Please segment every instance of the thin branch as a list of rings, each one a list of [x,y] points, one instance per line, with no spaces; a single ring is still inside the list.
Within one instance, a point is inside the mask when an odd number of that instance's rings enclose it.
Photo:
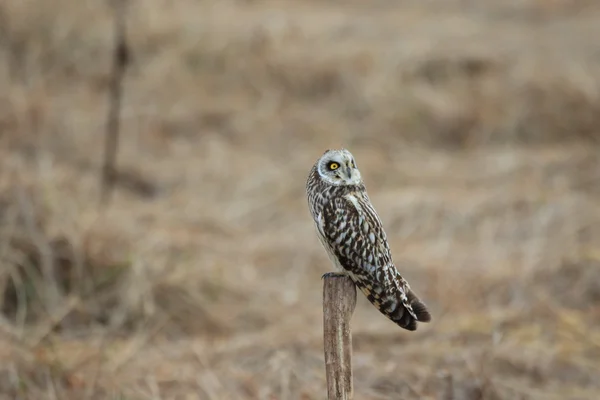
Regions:
[[[127,67],[129,63],[129,50],[126,38],[126,20],[127,0],[114,0],[113,5],[115,30],[114,37],[113,60],[110,85],[108,96],[109,105],[106,123],[104,160],[101,181],[101,205],[107,205],[110,199],[114,186],[116,178],[116,159],[118,148],[120,129],[120,122],[123,92],[124,80]]]

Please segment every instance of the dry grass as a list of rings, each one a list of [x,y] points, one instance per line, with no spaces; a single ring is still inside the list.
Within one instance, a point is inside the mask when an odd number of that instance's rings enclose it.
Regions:
[[[455,399],[596,399],[600,397],[600,55],[600,6],[594,1],[374,1],[368,6],[357,2],[132,0],[128,27],[134,62],[127,76],[119,184],[110,208],[99,210],[99,176],[111,43],[111,17],[105,2],[65,0],[10,0],[0,3],[0,274],[2,317],[0,321],[0,399],[322,399],[325,391],[321,333],[321,274],[331,269],[314,233],[305,203],[304,184],[308,169],[325,148],[344,146],[355,153],[375,204],[384,220],[398,266],[433,311],[434,321],[413,333],[401,331],[378,313],[360,295],[354,322],[356,399],[433,399],[449,393]]]

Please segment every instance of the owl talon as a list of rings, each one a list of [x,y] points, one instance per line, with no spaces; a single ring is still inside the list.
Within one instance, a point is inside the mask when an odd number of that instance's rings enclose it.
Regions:
[[[334,278],[345,277],[346,275],[346,274],[334,272],[328,272],[324,274],[323,274],[321,279],[328,278]]]

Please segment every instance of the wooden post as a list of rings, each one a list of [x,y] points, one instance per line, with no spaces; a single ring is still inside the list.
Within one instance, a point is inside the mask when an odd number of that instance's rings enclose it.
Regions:
[[[356,305],[356,291],[355,286],[351,279],[344,275],[330,273],[324,275],[323,301],[324,347],[328,400],[349,400],[353,398],[352,353],[352,341],[350,321]]]

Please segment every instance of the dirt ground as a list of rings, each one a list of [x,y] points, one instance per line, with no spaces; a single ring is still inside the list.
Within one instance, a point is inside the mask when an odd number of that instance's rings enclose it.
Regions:
[[[3,0],[0,9],[0,399],[325,399],[322,339],[322,274],[333,269],[315,234],[304,193],[308,170],[325,149],[345,147],[354,153],[373,202],[383,220],[398,269],[431,309],[434,320],[411,333],[400,329],[376,311],[360,293],[353,318],[355,399],[599,399],[600,395],[600,5],[598,1],[537,0],[271,1],[129,0],[126,31],[132,57],[125,79],[116,187],[109,205],[100,205],[100,178],[108,100],[114,21],[108,2],[75,0]]]

